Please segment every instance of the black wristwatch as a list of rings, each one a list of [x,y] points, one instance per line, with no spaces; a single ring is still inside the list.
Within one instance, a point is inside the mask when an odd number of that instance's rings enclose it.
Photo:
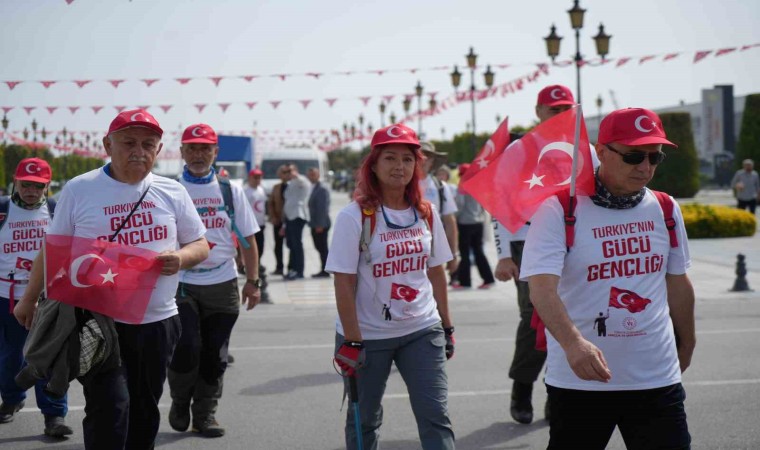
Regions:
[[[452,327],[444,328],[444,331],[445,335],[449,336],[453,334],[455,330],[454,326],[450,326]]]
[[[262,280],[260,278],[252,279],[248,278],[246,282],[247,283],[251,284],[255,287],[260,289],[262,284]]]

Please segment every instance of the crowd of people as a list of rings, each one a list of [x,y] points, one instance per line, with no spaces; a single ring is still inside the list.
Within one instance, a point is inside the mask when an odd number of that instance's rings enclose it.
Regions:
[[[135,212],[151,217],[140,226],[158,226],[165,232],[138,234],[129,245],[156,251],[160,274],[140,322],[109,321],[119,341],[109,355],[100,355],[87,372],[77,374],[86,402],[82,427],[86,449],[153,448],[161,417],[157,407],[167,378],[172,402],[167,421],[178,433],[191,429],[206,437],[222,437],[226,431],[216,418],[229,359],[228,346],[242,303],[249,311],[266,298],[266,269],[261,266],[267,222],[271,223],[275,267],[270,273],[289,283],[306,278],[303,231],[308,226],[319,261],[312,278],[333,278],[336,306],[335,361],[353,398],[346,411],[345,447],[377,449],[383,420],[382,405],[385,385],[394,363],[405,381],[423,449],[455,449],[455,434],[449,413],[446,363],[455,353],[455,330],[448,293],[473,287],[472,264],[477,268],[484,290],[514,279],[519,315],[513,359],[507,376],[512,379],[510,415],[523,425],[534,421],[533,390],[542,373],[548,396],[543,412],[551,427],[548,448],[604,448],[617,426],[629,449],[690,448],[681,375],[689,366],[695,345],[693,289],[686,272],[690,265],[688,242],[678,204],[646,187],[664,156],[662,146],[677,147],[667,139],[658,115],[646,109],[630,108],[613,112],[603,119],[594,149],[596,194],[579,197],[569,213],[560,196],[552,197],[514,234],[494,221],[498,261],[493,271],[483,248],[488,215],[473,197],[454,185],[446,157],[404,124],[392,124],[374,132],[370,152],[357,172],[353,201],[331,220],[330,193],[317,167],[301,174],[295,164],[284,164],[276,171],[281,181],[268,192],[261,185],[262,172],[254,167],[242,189],[214,170],[219,145],[215,129],[204,123],[189,126],[182,135],[181,154],[185,167],[178,181],[151,174],[164,132],[154,117],[142,109],[121,112],[113,120],[102,143],[111,162],[67,182],[56,204],[46,194],[53,173],[43,159],[24,159],[16,168],[12,195],[0,197],[0,241],[11,241],[20,229],[30,243],[0,254],[0,424],[10,422],[25,404],[26,389],[16,383],[25,363],[23,349],[49,315],[65,316],[57,301],[45,299],[42,246],[45,234],[115,240]],[[33,383],[47,436],[62,437],[74,432],[66,422],[67,396],[54,395],[49,378],[41,377]],[[571,90],[555,84],[540,91],[534,112],[543,123],[575,105]],[[739,207],[754,210],[760,195],[760,182],[750,159],[732,180]],[[640,268],[630,273],[616,267],[622,262]],[[460,178],[471,168],[466,163],[455,167]],[[636,253],[619,242],[639,242]],[[45,360],[52,371],[56,354]]]

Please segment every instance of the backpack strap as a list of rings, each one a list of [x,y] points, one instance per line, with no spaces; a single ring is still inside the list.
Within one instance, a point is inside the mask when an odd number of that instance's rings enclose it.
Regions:
[[[10,202],[10,196],[0,196],[0,228],[1,230],[7,220]]]
[[[365,256],[365,260],[368,265],[371,261],[371,255],[369,249],[369,245],[376,226],[376,210],[367,208],[361,208],[362,220],[362,228],[360,236],[360,242],[359,244],[360,252],[364,252]]]
[[[430,253],[430,257],[434,257],[434,243],[433,222],[433,215],[429,214],[427,218],[425,219],[425,223],[429,232],[430,232],[431,238]]]
[[[232,230],[237,237],[240,244],[243,248],[248,249],[251,247],[236,225],[234,204],[231,185],[229,179],[221,176],[217,174],[217,181],[218,181],[223,199],[224,207],[230,220]]]
[[[574,244],[574,228],[576,221],[574,214],[575,207],[577,203],[577,198],[569,196],[569,190],[558,191],[556,195],[563,208],[564,213],[565,231],[567,252],[568,250],[568,253]]]
[[[669,235],[670,245],[673,248],[678,247],[678,241],[675,229],[676,223],[673,217],[674,204],[672,198],[666,193],[659,191],[651,191],[656,197],[660,205],[663,212],[666,227]]]
[[[51,220],[53,218],[57,202],[54,198],[48,196],[47,201],[47,206],[50,216]]]

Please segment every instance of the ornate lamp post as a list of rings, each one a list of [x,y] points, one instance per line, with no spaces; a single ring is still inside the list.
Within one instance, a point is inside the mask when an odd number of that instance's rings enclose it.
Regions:
[[[361,113],[358,117],[358,121],[359,125],[358,129],[360,142],[360,149],[363,148],[363,140],[364,136],[363,131],[364,118],[362,114]]]
[[[468,68],[470,69],[471,81],[470,89],[471,111],[471,148],[474,156],[477,150],[476,145],[476,87],[474,83],[475,77],[475,70],[477,67],[477,55],[474,51],[473,47],[470,47],[468,54],[465,55]],[[455,64],[454,71],[450,74],[453,87],[457,90],[461,82],[461,78],[462,74],[458,71],[458,68]],[[491,71],[490,64],[484,74],[484,79],[485,85],[489,88],[493,86],[495,74]]]
[[[570,16],[571,26],[575,32],[576,52],[574,59],[576,68],[576,101],[581,104],[581,77],[580,70],[583,63],[583,58],[580,52],[580,31],[583,27],[584,17],[586,10],[580,7],[578,0],[574,0],[573,8],[567,11]],[[556,33],[556,28],[553,24],[550,29],[550,34],[544,38],[546,44],[548,57],[549,55],[553,62],[559,54],[560,42],[563,38]],[[612,36],[605,33],[603,24],[600,23],[598,33],[593,39],[595,40],[597,53],[604,62],[606,56],[609,52],[609,41]]]
[[[402,103],[403,109],[406,115],[408,116],[409,111],[411,107],[411,96],[405,96],[405,98]]]
[[[9,124],[9,120],[8,120],[6,115],[4,113],[1,123],[3,130],[3,145],[7,144],[6,143],[6,139],[7,131]]]
[[[37,131],[38,125],[35,119],[32,120],[31,126],[33,133],[33,141],[36,142],[37,140]]]
[[[382,101],[379,105],[380,116],[381,120],[380,122],[381,124],[382,129],[385,125],[385,118],[386,104]]]
[[[417,133],[421,140],[422,138],[422,114],[421,99],[423,92],[423,87],[418,79],[418,83],[415,87],[415,95],[417,96],[418,110],[418,128]]]
[[[390,122],[391,124],[395,124],[396,122],[396,117],[394,113],[392,111],[389,116]]]
[[[601,94],[599,94],[596,100],[596,103],[598,115],[598,121],[600,125],[602,118],[602,112],[603,100]]]

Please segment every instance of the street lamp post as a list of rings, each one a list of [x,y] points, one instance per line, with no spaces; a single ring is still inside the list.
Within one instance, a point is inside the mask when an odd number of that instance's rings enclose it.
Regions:
[[[35,119],[34,118],[31,124],[31,125],[33,133],[33,141],[36,142],[37,140],[37,131],[38,125]]]
[[[380,116],[381,120],[380,122],[381,124],[381,128],[385,127],[385,116],[384,116],[386,109],[386,104],[382,101],[379,105]]]
[[[405,113],[406,116],[408,116],[411,106],[411,96],[405,96],[405,98],[402,103],[403,109]],[[395,123],[395,120],[391,122]]]
[[[363,130],[364,118],[362,114],[361,113],[358,117],[358,121],[359,125],[358,130],[359,134],[360,146],[360,151],[363,147],[363,141],[364,135]]]
[[[422,114],[421,99],[423,92],[423,87],[418,79],[418,83],[415,87],[415,93],[417,97],[418,111],[418,128],[417,133],[421,140],[422,138]]]
[[[471,148],[474,156],[476,152],[476,87],[474,83],[475,77],[475,70],[477,67],[477,55],[474,51],[473,47],[470,47],[468,54],[465,55],[468,68],[470,69],[471,81],[470,89],[471,111],[471,126],[470,130],[472,134],[471,139]],[[489,89],[493,86],[495,74],[491,70],[490,64],[484,74],[484,82]],[[454,71],[450,74],[453,87],[457,89],[461,82],[461,74],[458,70],[458,68],[455,64]]]
[[[392,111],[389,116],[390,122],[391,124],[395,124],[396,122],[396,117],[394,113]]]
[[[600,123],[602,119],[602,112],[603,100],[601,94],[599,94],[596,100],[596,103],[598,115],[598,122],[600,125]]]
[[[9,122],[6,115],[4,113],[1,123],[3,130],[3,143],[4,147],[6,143],[6,138],[8,126],[9,126]]]
[[[574,59],[576,70],[576,100],[580,105],[581,101],[581,76],[580,71],[584,61],[580,51],[580,31],[583,27],[584,17],[586,10],[580,7],[578,0],[574,0],[573,8],[567,11],[570,16],[571,26],[575,33],[576,51]],[[544,38],[547,48],[547,53],[554,62],[559,53],[560,42],[563,38],[556,33],[556,28],[553,24],[550,29],[550,34]],[[598,33],[593,39],[595,40],[597,52],[604,63],[606,55],[609,53],[609,41],[612,36],[605,33],[603,24],[600,23]]]

